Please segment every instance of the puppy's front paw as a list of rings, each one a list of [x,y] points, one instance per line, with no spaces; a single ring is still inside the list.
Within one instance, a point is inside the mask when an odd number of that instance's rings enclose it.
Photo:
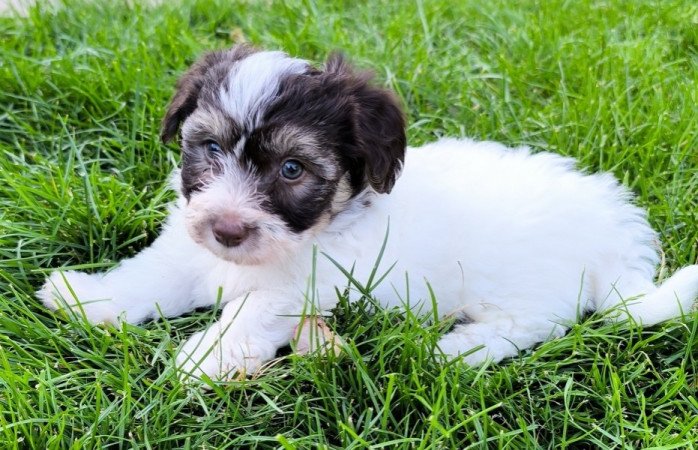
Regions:
[[[451,332],[442,337],[438,342],[437,346],[446,358],[450,360],[457,358],[471,367],[476,367],[481,366],[492,359],[488,347],[476,336],[471,336],[466,333],[455,333]]]
[[[111,298],[99,275],[94,275],[73,271],[57,272],[51,274],[42,287],[36,294],[46,307],[52,310],[62,310],[78,316],[83,315],[92,323],[116,323],[119,318],[119,312],[115,307]]]
[[[176,358],[176,365],[182,372],[182,378],[186,380],[192,376],[198,378],[205,374],[211,379],[223,381],[231,380],[253,374],[260,368],[263,363],[274,357],[275,351],[274,346],[261,340],[256,340],[248,336],[243,336],[232,331],[222,334],[217,323],[208,330],[196,333],[189,338],[182,347]]]

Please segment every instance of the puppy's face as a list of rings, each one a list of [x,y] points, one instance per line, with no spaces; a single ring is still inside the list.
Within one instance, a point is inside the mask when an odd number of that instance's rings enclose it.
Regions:
[[[182,167],[181,192],[186,201],[185,214],[188,230],[193,239],[220,257],[241,264],[261,264],[283,256],[324,227],[351,203],[351,199],[368,188],[380,193],[390,192],[403,161],[405,145],[404,122],[398,103],[392,94],[369,84],[370,76],[353,72],[339,56],[332,56],[321,71],[305,61],[291,58],[280,52],[260,52],[247,47],[237,47],[230,50],[210,53],[194,64],[180,80],[163,122],[162,138],[166,142],[174,138],[181,126]]]

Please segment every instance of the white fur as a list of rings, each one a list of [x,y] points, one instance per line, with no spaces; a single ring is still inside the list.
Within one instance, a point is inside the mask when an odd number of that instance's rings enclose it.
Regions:
[[[243,170],[230,159],[221,158],[219,162],[222,173],[216,177],[199,192],[194,193],[188,202],[180,201],[180,208],[183,213],[186,227],[191,237],[198,243],[210,250],[220,258],[240,264],[260,264],[294,249],[299,239],[288,231],[286,225],[280,218],[261,209],[260,204],[262,200],[255,190],[254,176]],[[226,247],[217,242],[211,228],[211,223],[220,217],[234,217],[242,222],[257,227],[254,235],[237,247]]]
[[[239,265],[221,259],[192,240],[186,230],[183,201],[175,205],[160,237],[147,249],[105,274],[87,275],[75,272],[54,273],[38,295],[49,308],[79,305],[91,322],[124,320],[138,322],[161,315],[176,316],[197,307],[215,304],[220,294],[225,307],[216,325],[191,337],[179,354],[178,363],[185,372],[224,378],[238,372],[255,370],[291,339],[299,316],[309,308],[306,300],[314,245],[318,246],[315,307],[326,312],[336,304],[335,286],[347,287],[347,279],[324,254],[332,257],[362,282],[367,282],[389,225],[389,236],[379,275],[397,263],[372,294],[386,306],[402,305],[427,313],[432,306],[428,285],[434,289],[439,316],[462,312],[474,321],[444,336],[438,345],[445,354],[455,356],[484,345],[464,358],[470,364],[506,358],[538,342],[562,335],[584,310],[606,310],[630,299],[624,307],[634,320],[651,325],[689,311],[698,291],[698,266],[686,267],[657,289],[652,281],[658,259],[655,234],[647,223],[644,211],[629,203],[629,193],[608,174],[584,175],[574,169],[574,160],[547,153],[531,154],[527,148],[508,149],[499,144],[466,140],[444,140],[408,151],[403,172],[391,195],[361,194],[324,228],[317,228],[291,251],[258,265]],[[363,209],[357,205],[371,197],[373,206]],[[353,288],[349,294],[354,299],[360,296]],[[69,293],[68,283],[78,298]]]
[[[303,73],[308,67],[308,61],[292,58],[282,52],[272,52],[268,51],[255,53],[243,59],[232,68],[228,76],[228,82],[226,86],[221,88],[219,93],[224,110],[236,122],[243,125],[246,130],[251,130],[257,127],[268,104],[274,99],[281,79],[289,75]],[[238,142],[237,147],[241,149],[244,144],[244,138]]]

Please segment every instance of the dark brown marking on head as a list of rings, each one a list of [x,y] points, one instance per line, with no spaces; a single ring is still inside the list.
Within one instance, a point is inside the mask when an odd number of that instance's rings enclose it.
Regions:
[[[200,95],[204,93],[210,94],[214,89],[218,89],[221,85],[225,86],[223,82],[230,68],[234,62],[243,59],[258,50],[246,45],[239,45],[231,49],[211,52],[205,55],[192,65],[178,81],[175,92],[169,104],[161,126],[161,140],[166,143],[174,139],[181,124],[197,108]]]

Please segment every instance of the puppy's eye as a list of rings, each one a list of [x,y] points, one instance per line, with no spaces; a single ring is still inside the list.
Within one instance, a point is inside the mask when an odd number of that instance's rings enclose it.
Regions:
[[[299,178],[303,173],[304,169],[302,164],[298,161],[293,159],[289,159],[284,162],[281,167],[280,172],[282,176],[288,180],[295,180]]]
[[[217,155],[222,153],[222,149],[219,144],[214,141],[207,141],[204,145],[207,151],[210,155]]]

